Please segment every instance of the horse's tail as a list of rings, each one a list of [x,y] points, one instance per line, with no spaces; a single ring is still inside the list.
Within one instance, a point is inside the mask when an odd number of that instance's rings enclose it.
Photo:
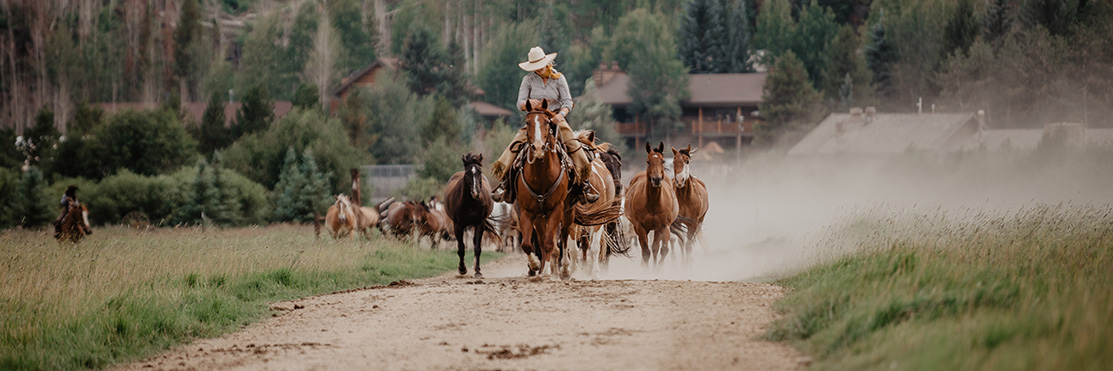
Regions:
[[[630,244],[628,239],[625,234],[624,229],[620,228],[618,222],[608,223],[604,228],[603,238],[607,247],[607,256],[621,255],[625,257],[630,258],[629,252],[632,246]]]
[[[701,234],[699,222],[692,218],[682,216],[678,216],[676,220],[670,225],[670,232],[680,238],[687,239],[691,234],[692,238],[696,238]]]
[[[621,201],[615,200],[610,206],[593,212],[589,212],[585,210],[590,205],[580,205],[576,206],[574,223],[583,226],[595,226],[615,222],[622,214],[622,208]]]
[[[483,237],[492,241],[496,241],[496,244],[502,244],[502,239],[498,232],[495,228],[492,222],[492,218],[486,218],[483,222],[478,228],[482,228],[482,231],[475,231],[475,233],[482,233],[486,236]]]

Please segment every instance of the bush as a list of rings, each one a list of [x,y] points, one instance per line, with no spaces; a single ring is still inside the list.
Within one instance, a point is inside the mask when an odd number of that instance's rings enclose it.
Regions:
[[[141,175],[153,175],[175,170],[196,159],[196,145],[174,113],[164,110],[147,112],[127,111],[108,117],[106,125],[93,131],[90,156],[97,159],[96,174],[98,178],[113,174],[122,168]]]
[[[9,195],[16,195],[20,178],[20,171],[14,168],[0,167],[0,194]],[[18,224],[19,221],[14,202],[19,198],[16,197],[5,197],[0,203],[0,228],[7,228]]]
[[[16,191],[11,199],[10,209],[17,224],[27,228],[36,228],[44,226],[54,219],[56,215],[52,215],[50,197],[46,192],[47,184],[41,171],[37,167],[32,167],[23,173],[17,185]]]
[[[328,118],[322,113],[316,110],[304,110],[295,108],[267,131],[245,136],[223,152],[224,166],[239,173],[269,189],[275,189],[287,150],[291,147],[297,152],[311,151],[325,176],[328,189],[338,191],[347,187],[346,181],[349,170],[360,163],[359,155],[349,142],[348,137],[338,120]]]
[[[137,211],[146,214],[152,224],[160,224],[168,219],[181,204],[181,193],[175,180],[166,175],[152,176],[143,176],[125,169],[114,175],[103,179],[100,183],[88,186],[79,184],[78,198],[87,204],[90,210],[90,223],[103,224],[119,223],[128,212]],[[59,189],[58,196],[68,183],[56,182],[54,188]]]
[[[202,222],[201,213],[215,224],[225,226],[247,225],[261,223],[266,212],[266,191],[262,186],[231,170],[222,167],[219,151],[214,157],[214,163],[211,165],[204,161],[199,161],[197,166],[184,169],[173,175],[174,182],[179,185],[179,189],[181,204],[176,209],[173,215],[173,223],[198,224]]]
[[[275,221],[282,222],[294,221],[303,223],[312,221],[314,211],[324,211],[330,203],[329,191],[323,174],[319,171],[312,153],[307,150],[300,161],[291,147],[287,152],[279,182],[276,186],[274,192],[275,199],[273,216]]]

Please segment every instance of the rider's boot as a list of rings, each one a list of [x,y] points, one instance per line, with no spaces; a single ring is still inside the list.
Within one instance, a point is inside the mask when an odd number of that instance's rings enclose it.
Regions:
[[[492,200],[496,202],[502,202],[505,191],[505,179],[498,184],[498,185],[491,193]]]

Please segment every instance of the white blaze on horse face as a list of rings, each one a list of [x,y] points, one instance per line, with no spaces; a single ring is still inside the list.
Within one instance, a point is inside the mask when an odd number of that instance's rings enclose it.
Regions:
[[[534,135],[533,144],[536,149],[541,149],[544,144],[542,137],[541,124],[537,115],[534,115]],[[540,151],[537,152],[539,155]]]
[[[690,176],[690,170],[689,172],[690,167],[687,163],[682,163],[683,169],[682,171],[676,174],[676,179],[678,187],[684,187],[686,183]]]
[[[472,179],[472,188],[470,192],[473,198],[478,198],[480,186],[479,188],[479,182],[480,176],[478,172],[478,167],[472,167],[471,172],[473,176]]]
[[[83,223],[84,223],[86,228],[91,228],[91,226],[88,219],[88,212],[86,211],[82,211],[82,213]]]

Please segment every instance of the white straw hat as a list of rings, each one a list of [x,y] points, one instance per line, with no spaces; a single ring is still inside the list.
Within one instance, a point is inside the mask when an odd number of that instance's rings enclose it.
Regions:
[[[547,65],[555,59],[557,53],[546,54],[542,48],[538,46],[531,48],[528,54],[528,61],[526,62],[519,63],[519,67],[526,71],[534,71],[542,68]]]

